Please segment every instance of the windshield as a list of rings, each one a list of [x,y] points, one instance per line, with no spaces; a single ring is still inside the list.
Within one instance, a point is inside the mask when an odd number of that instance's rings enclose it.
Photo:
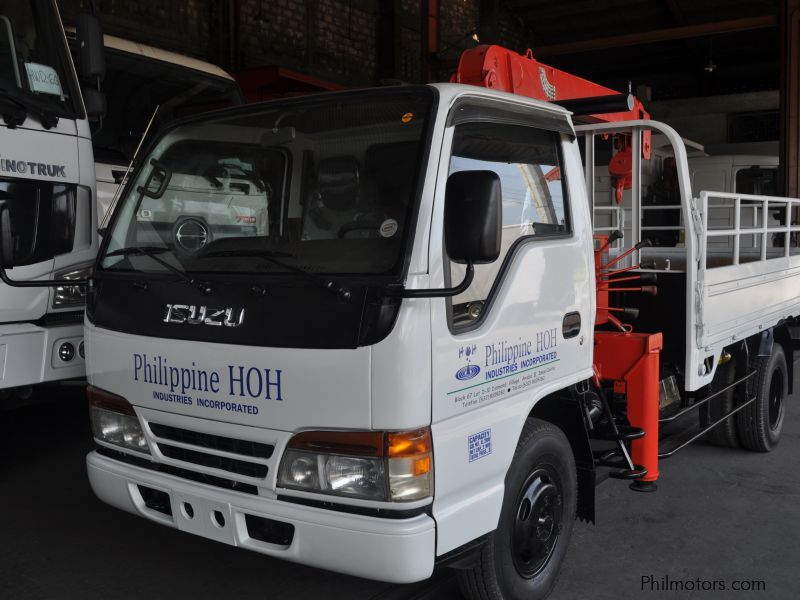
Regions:
[[[154,111],[158,106],[158,113],[153,125],[154,131],[169,121],[207,111],[243,104],[241,92],[234,81],[162,61],[147,58],[116,50],[106,49],[106,74],[102,84],[102,90],[107,97],[108,110],[100,129],[93,134],[93,144],[96,161],[121,165],[129,163]]]
[[[73,73],[68,61],[62,26],[58,21],[51,0],[0,0],[0,102],[6,97],[11,95],[21,98],[25,104],[59,116],[75,118],[78,112],[74,90]]]
[[[149,256],[124,250],[141,246],[186,273],[246,273],[303,271],[330,274],[396,274],[401,266],[406,234],[417,194],[417,180],[426,144],[426,126],[434,92],[431,88],[407,88],[365,93],[327,95],[218,113],[169,129],[155,144],[122,198],[100,265],[101,269],[168,273],[167,269]]]

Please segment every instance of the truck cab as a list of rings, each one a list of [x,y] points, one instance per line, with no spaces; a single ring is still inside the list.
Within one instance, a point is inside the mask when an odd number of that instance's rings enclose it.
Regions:
[[[777,156],[763,155],[743,155],[698,156],[689,158],[689,165],[693,189],[710,189],[743,194],[777,196],[778,171],[779,163]]]
[[[526,418],[539,400],[591,376],[591,326],[593,310],[592,238],[579,155],[568,112],[553,105],[498,92],[445,84],[332,94],[228,110],[174,125],[152,143],[114,214],[88,303],[87,344],[97,450],[88,456],[91,485],[101,499],[147,518],[275,556],[371,578],[407,583],[430,576],[436,558],[494,530],[503,504],[505,478]],[[245,229],[235,216],[243,197],[262,202],[254,222]],[[196,246],[186,249],[181,211],[191,203]],[[424,297],[457,286],[474,269],[473,284],[448,298]],[[122,437],[110,432],[118,418],[125,421]],[[226,224],[220,221],[219,206],[231,207]],[[203,219],[197,218],[199,202],[206,205]],[[277,537],[265,532],[277,522]]]
[[[5,272],[0,287],[0,391],[26,389],[38,383],[82,377],[84,373],[83,316],[85,289],[65,284],[69,280],[87,276],[97,251],[94,168],[89,125],[80,89],[54,2],[48,0],[4,1],[0,2],[0,105],[0,214],[3,224],[2,237]],[[37,287],[55,279],[65,283],[56,287]]]

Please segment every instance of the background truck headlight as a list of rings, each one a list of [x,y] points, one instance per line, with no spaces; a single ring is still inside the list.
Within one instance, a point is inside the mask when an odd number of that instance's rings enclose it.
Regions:
[[[412,501],[433,496],[433,467],[430,431],[426,428],[407,432],[305,432],[295,435],[290,441],[282,458],[278,481],[279,487],[333,495],[375,500]]]
[[[89,386],[87,390],[90,406],[90,416],[93,434],[96,439],[126,449],[148,454],[150,453],[144,433],[132,407],[124,398],[99,389]]]
[[[59,286],[55,287],[52,305],[53,308],[58,308],[81,307],[85,305],[86,297],[86,286],[77,286]],[[82,268],[65,271],[55,274],[56,279],[78,280],[90,277],[92,269],[91,265]]]

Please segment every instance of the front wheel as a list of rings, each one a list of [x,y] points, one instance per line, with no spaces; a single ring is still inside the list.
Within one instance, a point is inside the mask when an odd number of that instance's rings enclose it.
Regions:
[[[547,597],[555,585],[559,570],[568,546],[576,511],[577,493],[576,469],[570,444],[562,431],[550,423],[536,419],[529,419],[524,426],[511,466],[506,477],[505,494],[498,526],[481,549],[476,562],[471,568],[459,572],[459,584],[463,595],[470,600],[539,600]]]

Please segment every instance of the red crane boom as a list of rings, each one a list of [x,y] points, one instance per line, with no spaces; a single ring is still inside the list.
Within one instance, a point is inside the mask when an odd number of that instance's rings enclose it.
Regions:
[[[469,84],[521,95],[539,100],[570,105],[570,101],[585,99],[600,100],[605,97],[625,97],[620,92],[542,63],[534,58],[531,49],[524,56],[498,45],[481,45],[462,52],[457,71],[450,80],[455,83]],[[608,166],[610,174],[614,180],[617,202],[621,203],[624,190],[632,188],[632,153],[629,137],[620,135],[614,140],[617,151]],[[588,123],[597,122],[617,122],[651,118],[641,101],[632,96],[627,96],[627,110],[575,115],[575,120]],[[650,131],[643,133],[642,156],[647,160],[651,155]]]

